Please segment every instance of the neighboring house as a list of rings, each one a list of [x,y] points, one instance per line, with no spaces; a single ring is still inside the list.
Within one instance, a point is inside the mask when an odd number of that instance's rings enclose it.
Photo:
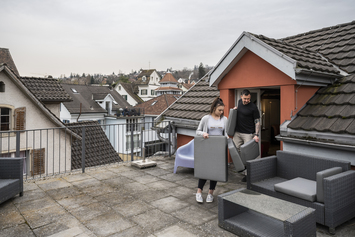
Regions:
[[[118,93],[114,90],[109,87],[103,86],[90,86],[84,85],[62,84],[62,86],[65,90],[71,97],[74,100],[71,102],[65,102],[61,104],[60,119],[65,123],[81,121],[99,121],[100,124],[106,124],[108,119],[115,119],[118,117],[116,115],[121,113],[124,108],[131,105]]]
[[[188,79],[180,78],[176,81],[178,81],[178,83],[183,84],[183,83],[187,83]]]
[[[261,132],[261,145],[266,147],[273,143],[281,124],[295,116],[306,103],[319,89],[335,83],[348,74],[354,72],[355,52],[354,48],[355,28],[355,21],[353,22],[306,33],[280,40],[273,39],[260,35],[244,32],[240,36],[208,75],[210,91],[205,87],[207,93],[217,89],[226,106],[225,115],[229,115],[229,109],[235,106],[243,89],[249,89],[252,94],[252,102],[258,106],[261,116],[262,127]],[[192,139],[199,120],[203,115],[208,113],[207,108],[212,100],[207,100],[204,93],[197,90],[202,82],[200,81],[157,118],[157,120],[165,119],[175,121],[177,128],[177,146],[181,145]],[[202,101],[206,101],[203,111],[196,105]],[[344,94],[336,103],[349,100]],[[179,124],[183,122],[191,125],[190,129]],[[275,144],[276,149],[283,149],[282,145]],[[345,133],[340,133],[340,137],[349,135]]]
[[[138,86],[134,83],[119,83],[113,88],[132,106],[134,106],[138,104],[138,103],[142,103],[143,101],[138,95],[139,89],[138,91]]]
[[[159,96],[158,96],[150,100],[135,106],[135,108],[138,108],[142,110],[140,111],[144,111],[145,121],[146,122],[153,122],[156,117],[158,116],[180,97],[178,95],[168,94],[164,94]]]
[[[183,83],[181,86],[181,88],[183,92],[184,93],[190,89],[195,83],[193,84]]]
[[[170,121],[173,127],[176,134],[177,140],[177,144],[174,144],[175,148],[177,148],[189,142],[196,134],[196,130],[201,119],[204,115],[209,114],[210,108],[213,101],[220,93],[215,86],[210,87],[208,83],[208,77],[204,77],[188,91],[184,94],[166,110],[159,116],[157,117],[156,121]]]
[[[22,79],[5,64],[0,64],[0,93],[1,127],[0,132],[5,132],[0,135],[1,144],[0,151],[2,156],[9,156],[14,157],[16,150],[16,138],[15,131],[19,131],[20,139],[20,156],[25,157],[24,166],[24,173],[32,175],[37,175],[45,173],[55,173],[61,170],[71,170],[70,160],[71,154],[70,148],[71,146],[70,142],[71,138],[75,138],[80,139],[80,137],[70,131],[64,132],[66,127],[47,106],[51,108],[51,101],[57,103],[62,99],[66,101],[70,99],[67,93],[59,89],[55,86],[55,82],[50,79],[48,87],[44,84],[28,85],[30,81],[40,81],[35,78],[27,79],[29,78]],[[46,149],[41,141],[45,141],[49,144],[61,144],[61,146],[53,146],[49,155],[47,145]],[[35,136],[35,132],[28,132],[23,130],[33,130],[38,129],[37,133],[41,137]],[[49,131],[45,132],[47,128],[55,128]],[[47,88],[51,93],[44,92]],[[15,133],[5,133],[12,130]],[[45,101],[46,105],[40,101]],[[56,128],[62,128],[61,130]]]
[[[182,90],[178,87],[178,82],[170,72],[167,72],[164,76],[162,80],[160,80],[160,84],[159,88],[156,89],[156,95],[159,96],[165,94],[171,94],[180,95],[182,94]]]
[[[152,98],[156,97],[155,91],[159,86],[159,82],[161,79],[161,77],[155,69],[152,69],[148,70],[142,70],[138,76],[137,80],[135,84],[138,88],[138,95],[142,100],[146,101],[151,99]]]

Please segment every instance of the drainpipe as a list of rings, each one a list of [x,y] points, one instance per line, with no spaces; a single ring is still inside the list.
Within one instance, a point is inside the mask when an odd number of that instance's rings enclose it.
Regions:
[[[80,103],[80,110],[77,120],[77,123],[81,115],[82,111],[82,103]]]

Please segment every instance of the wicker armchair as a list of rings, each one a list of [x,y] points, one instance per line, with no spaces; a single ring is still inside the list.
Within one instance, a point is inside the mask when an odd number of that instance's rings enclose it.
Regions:
[[[23,196],[23,158],[0,158],[0,203],[2,203],[14,196],[18,194],[20,195],[18,196]]]
[[[281,151],[277,151],[277,155],[260,159],[249,161],[247,163],[248,174],[247,179],[247,188],[255,191],[261,193],[315,209],[316,211],[316,222],[329,227],[329,233],[335,233],[335,227],[355,217],[355,171],[351,170],[350,162],[338,160],[334,160],[291,152]],[[321,173],[325,170],[334,168],[335,167],[340,167],[342,171],[339,173],[322,179],[323,183],[318,186],[322,186],[324,191],[322,200],[317,198],[313,201],[305,200],[296,196],[277,191],[274,188],[282,183],[299,178],[307,179],[318,184],[318,180],[317,175]]]

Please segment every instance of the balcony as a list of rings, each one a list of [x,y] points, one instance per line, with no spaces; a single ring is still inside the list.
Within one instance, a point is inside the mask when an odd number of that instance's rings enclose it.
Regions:
[[[27,149],[44,149],[45,160],[43,168],[39,163],[38,175],[28,172],[24,185],[24,193],[22,197],[17,196],[5,202],[0,205],[0,236],[68,236],[221,236],[235,236],[231,233],[218,227],[217,216],[218,212],[217,201],[217,195],[245,187],[245,183],[241,182],[242,176],[229,167],[229,178],[227,183],[218,182],[215,194],[215,202],[199,204],[194,200],[198,181],[194,176],[193,169],[179,167],[177,173],[173,175],[174,161],[174,156],[169,154],[169,149],[163,151],[164,155],[152,152],[150,159],[157,163],[156,167],[141,169],[131,165],[132,159],[143,159],[140,155],[141,145],[137,147],[135,155],[131,155],[130,150],[126,153],[119,153],[114,145],[111,146],[119,155],[122,161],[87,167],[88,162],[84,162],[84,168],[69,169],[70,160],[62,159],[59,167],[55,161],[54,169],[51,162],[47,168],[47,158],[54,157],[65,157],[70,155],[71,145],[66,147],[66,153],[64,144],[72,144],[73,137],[64,143],[60,155],[54,150],[50,150],[53,136],[51,129],[37,132],[23,131],[17,145],[12,147],[12,139],[16,139],[16,133],[9,134],[1,139],[2,145],[0,150],[5,156],[7,151],[16,152],[17,146],[19,154],[24,154],[27,159],[31,159],[31,152],[23,152]],[[335,236],[355,236],[355,219],[337,227]],[[81,137],[80,144],[86,144],[79,149],[90,149],[90,125],[76,127],[83,132],[76,136]],[[329,236],[326,226],[317,225],[317,236]],[[98,128],[110,138],[113,130],[100,126],[92,126]],[[62,131],[53,133],[56,138],[69,132]],[[109,139],[111,144],[121,145],[127,143],[124,141],[116,143],[114,139]],[[79,155],[85,159],[90,158],[87,150]],[[207,197],[208,182],[205,187],[203,198]],[[147,141],[146,145],[150,146],[151,141],[143,136],[143,142]],[[137,130],[137,134],[143,134],[146,130]],[[24,140],[28,139],[27,147],[23,147]],[[117,131],[127,131],[126,127],[117,129]],[[142,139],[139,139],[137,144],[142,144]],[[36,170],[27,166],[30,171]],[[57,139],[53,143],[59,145]],[[167,130],[163,129],[161,135]]]
[[[139,169],[127,163],[121,163],[98,167],[87,168],[85,173],[77,172],[57,175],[52,177],[26,181],[24,185],[24,196],[13,198],[0,205],[0,236],[16,236],[20,233],[24,236],[235,236],[217,226],[217,202],[198,204],[195,200],[197,181],[193,174],[193,169],[185,168],[179,168],[177,174],[173,174],[174,157],[160,156],[153,159],[159,164],[155,168]],[[229,168],[229,181],[225,183],[218,183],[214,196],[246,186],[240,182],[242,176]],[[355,236],[355,219],[337,228],[336,236]],[[317,236],[328,236],[327,229],[323,226],[317,225]]]

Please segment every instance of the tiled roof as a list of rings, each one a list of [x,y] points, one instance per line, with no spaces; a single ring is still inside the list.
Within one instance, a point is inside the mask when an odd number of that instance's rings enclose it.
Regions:
[[[82,105],[81,112],[84,113],[106,113],[107,111],[100,106],[95,100],[103,100],[109,93],[117,103],[117,105],[113,103],[112,106],[112,110],[116,110],[120,108],[125,108],[126,106],[130,106],[129,104],[117,91],[113,90],[106,86],[92,86],[82,85],[66,84],[62,84],[63,87],[67,92],[74,100],[71,102],[65,102],[63,103],[70,113],[80,113],[80,104]],[[74,89],[78,92],[76,93],[71,89]]]
[[[170,82],[177,83],[177,81],[174,77],[170,72],[169,72],[165,74],[163,78],[159,81],[159,83],[164,82]]]
[[[122,161],[121,159],[112,146],[105,133],[97,121],[81,121],[83,122],[71,123],[65,125],[81,137],[82,135],[82,126],[86,126],[85,129],[85,166],[89,167],[107,164]],[[82,141],[78,139],[74,139],[72,146],[72,169],[77,169],[81,168],[82,145]]]
[[[150,69],[148,70],[142,70],[140,74],[138,75],[137,80],[135,84],[143,85],[145,84],[149,84],[150,79],[150,75],[156,70],[154,69]],[[144,75],[146,78],[146,79],[144,82],[142,79]]]
[[[220,95],[220,93],[216,87],[210,87],[208,82],[203,78],[197,83],[188,91],[182,96],[171,106],[162,115],[166,117],[172,117],[182,119],[186,119],[199,121],[204,115],[209,114],[211,104],[216,97]]]
[[[297,116],[287,127],[297,130],[338,133],[355,135],[355,74],[349,76],[342,78],[332,85],[321,89],[307,102],[305,107],[298,112]]]
[[[0,48],[0,64],[4,64],[3,63],[7,65],[9,69],[11,69],[18,77],[19,75],[19,73],[14,62],[10,53],[9,49],[4,48]]]
[[[145,102],[135,106],[135,108],[143,108],[144,112],[144,114],[149,115],[158,115],[160,114],[169,107],[172,103],[176,101],[179,96],[177,95],[168,94],[164,94],[149,100]]]
[[[272,39],[262,35],[253,35],[265,43],[274,48],[280,52],[297,61],[297,68],[311,70],[318,72],[322,72],[334,74],[339,74],[339,70],[320,56],[320,55],[313,51],[285,42],[281,40]]]
[[[20,77],[20,79],[25,86],[42,102],[68,102],[73,100],[70,96],[64,89],[58,81],[57,79],[49,78],[45,78],[25,77]]]
[[[136,84],[132,82],[133,83],[120,83],[120,84],[134,100],[138,103],[142,102],[143,100],[137,95],[139,91],[138,86]]]
[[[285,38],[283,40],[291,44],[297,45],[310,50],[315,51],[320,53],[331,62],[337,65],[342,69],[350,74],[355,73],[355,21],[351,22],[308,32]]]
[[[177,91],[181,91],[181,89],[176,87],[160,87],[154,90],[159,91],[165,91],[169,90],[169,91],[173,90]]]
[[[190,89],[194,84],[183,83],[182,86],[186,88],[186,89]]]

